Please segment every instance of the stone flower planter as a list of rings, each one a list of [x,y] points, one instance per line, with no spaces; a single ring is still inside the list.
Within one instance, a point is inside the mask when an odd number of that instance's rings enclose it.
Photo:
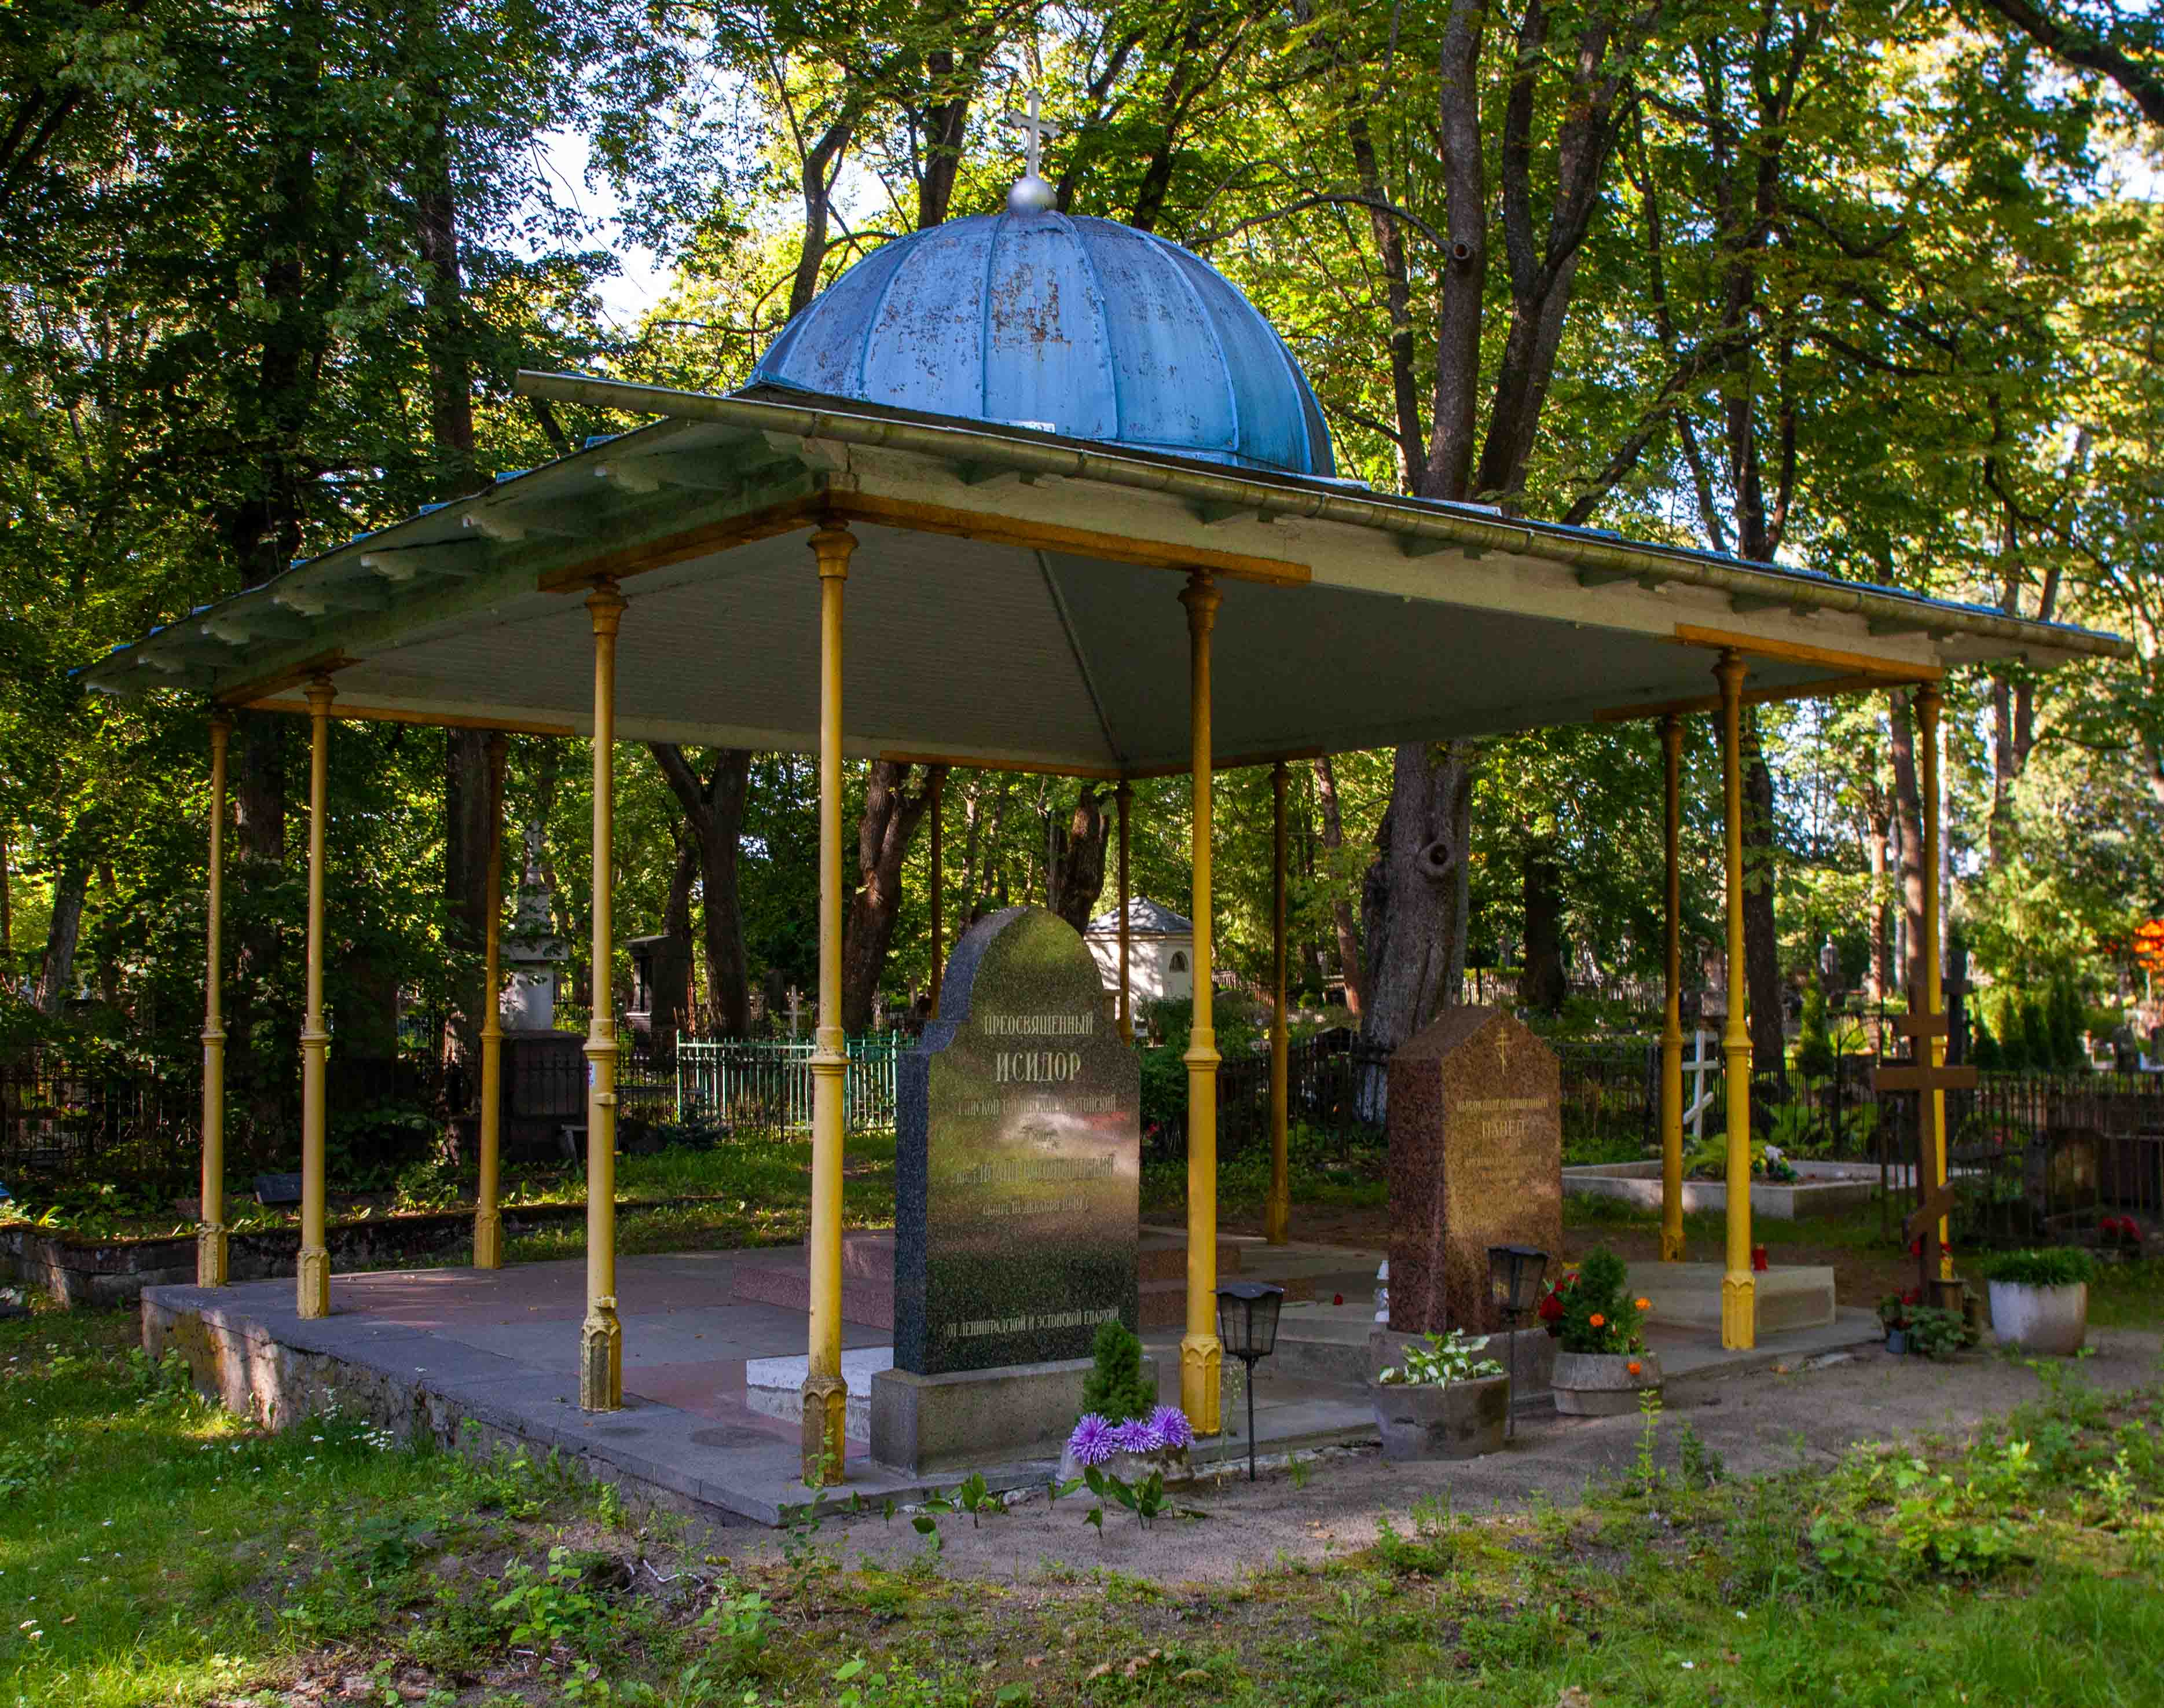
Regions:
[[[1661,1390],[1662,1374],[1657,1356],[1649,1352],[1632,1353],[1584,1353],[1557,1350],[1552,1384],[1557,1412],[1568,1416],[1608,1416],[1636,1411],[1641,1391]],[[1635,1375],[1629,1368],[1634,1363],[1640,1368]]]
[[[2086,1336],[2087,1283],[2042,1286],[1993,1280],[1988,1283],[1993,1328],[2000,1342],[2035,1353],[2070,1357],[2082,1348]]]
[[[1501,1450],[1504,1444],[1510,1402],[1510,1377],[1506,1374],[1456,1381],[1440,1385],[1371,1383],[1369,1390],[1386,1461],[1464,1459]]]

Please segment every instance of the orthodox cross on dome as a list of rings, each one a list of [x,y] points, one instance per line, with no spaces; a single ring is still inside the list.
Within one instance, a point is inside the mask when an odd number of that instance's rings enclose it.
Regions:
[[[1001,122],[1026,133],[1026,175],[1011,189],[1007,202],[1011,210],[1019,212],[1043,211],[1050,208],[1055,198],[1050,187],[1040,177],[1041,143],[1060,134],[1058,125],[1041,116],[1041,94],[1033,89],[1027,96],[1026,113],[1008,112]]]

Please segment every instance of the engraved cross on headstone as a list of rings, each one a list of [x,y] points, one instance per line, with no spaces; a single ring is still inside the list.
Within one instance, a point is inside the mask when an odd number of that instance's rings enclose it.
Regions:
[[[1929,1012],[1925,989],[1912,988],[1909,1013],[1891,1021],[1894,1030],[1909,1040],[1909,1059],[1878,1069],[1873,1084],[1879,1092],[1912,1092],[1916,1095],[1918,1179],[1922,1200],[1904,1226],[1907,1238],[1920,1239],[1920,1276],[1926,1295],[1941,1278],[1942,1259],[1938,1229],[1954,1204],[1955,1194],[1941,1171],[1943,1159],[1937,1142],[1936,1093],[1975,1087],[1978,1080],[1974,1066],[1946,1066],[1935,1060],[1930,1040],[1946,1037],[1949,1024],[1945,1013]]]

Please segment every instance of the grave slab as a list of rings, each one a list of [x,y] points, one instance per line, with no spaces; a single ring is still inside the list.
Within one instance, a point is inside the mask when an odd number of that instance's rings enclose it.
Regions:
[[[1720,1330],[1723,1264],[1702,1263],[1640,1263],[1629,1265],[1629,1284],[1651,1302],[1650,1322],[1666,1327]],[[1753,1275],[1757,1337],[1830,1326],[1836,1323],[1835,1270],[1830,1266],[1774,1265]]]

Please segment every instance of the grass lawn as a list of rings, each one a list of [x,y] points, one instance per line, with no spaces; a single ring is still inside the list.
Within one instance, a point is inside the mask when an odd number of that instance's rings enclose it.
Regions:
[[[1568,1705],[1946,1705],[1946,1708],[2125,1708],[2164,1701],[2164,1388],[2104,1397],[2055,1369],[2026,1408],[1966,1439],[1753,1481],[1734,1480],[1667,1428],[1633,1469],[1574,1502],[1473,1520],[1420,1502],[1374,1548],[1266,1566],[1239,1582],[1203,1588],[1016,1563],[995,1580],[949,1576],[931,1539],[906,1569],[844,1566],[837,1524],[782,1540],[627,1514],[610,1494],[538,1462],[403,1450],[352,1422],[321,1421],[273,1438],[208,1408],[134,1350],[134,1321],[121,1315],[42,1313],[0,1326],[0,1700],[25,1705],[627,1702],[738,1708],[787,1701],[867,1708],[939,1704]],[[1212,1547],[1206,1492],[1201,1516],[1159,1517]]]

